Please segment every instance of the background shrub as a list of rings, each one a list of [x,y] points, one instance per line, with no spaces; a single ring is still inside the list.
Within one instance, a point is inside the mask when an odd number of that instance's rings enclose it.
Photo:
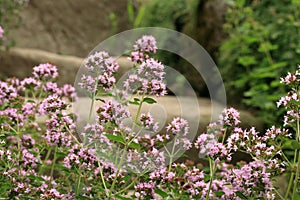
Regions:
[[[229,102],[243,104],[250,108],[258,109],[260,117],[267,123],[274,123],[274,119],[278,121],[281,111],[274,113],[276,109],[275,101],[286,92],[284,88],[280,88],[278,78],[283,76],[285,72],[296,68],[299,63],[300,47],[299,39],[300,37],[300,0],[284,0],[280,1],[264,0],[257,1],[249,0],[238,0],[236,1],[228,1],[226,17],[226,23],[223,30],[228,34],[228,39],[225,40],[220,49],[218,65],[222,72],[222,76],[227,88],[226,92],[229,98]]]

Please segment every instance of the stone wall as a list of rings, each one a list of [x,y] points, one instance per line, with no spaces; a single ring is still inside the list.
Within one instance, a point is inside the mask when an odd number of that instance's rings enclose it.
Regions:
[[[126,11],[127,1],[123,0],[30,0],[28,5],[21,14],[23,20],[21,26],[16,30],[12,30],[9,37],[14,38],[18,47],[30,48],[34,48],[61,54],[72,55],[84,57],[99,43],[117,32],[127,30],[129,27],[128,19]],[[109,17],[110,13],[114,13],[116,16],[116,20],[118,27],[117,31],[113,29],[112,22]]]

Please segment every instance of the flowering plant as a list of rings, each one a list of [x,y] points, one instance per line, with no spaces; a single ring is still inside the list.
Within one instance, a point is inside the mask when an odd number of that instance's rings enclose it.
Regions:
[[[55,81],[59,75],[56,67],[52,64],[42,64],[33,68],[33,76],[22,80],[12,78],[0,83],[0,182],[0,197],[12,199],[129,199],[273,199],[277,197],[283,199],[297,199],[299,195],[298,186],[300,156],[299,131],[299,102],[298,97],[299,73],[289,75],[281,81],[293,87],[290,93],[279,101],[278,106],[284,106],[290,109],[285,118],[285,125],[296,129],[295,137],[292,130],[272,127],[263,134],[258,133],[254,128],[242,130],[239,126],[239,113],[233,108],[225,109],[220,116],[220,120],[209,125],[206,132],[202,134],[194,141],[189,140],[189,121],[176,116],[164,129],[149,113],[141,113],[143,104],[154,104],[158,98],[167,94],[164,80],[164,65],[152,57],[157,51],[155,39],[151,36],[144,36],[136,42],[130,57],[135,66],[122,83],[122,90],[117,87],[115,75],[120,67],[107,52],[94,52],[84,62],[86,73],[82,75],[79,86],[92,100],[88,118],[82,131],[76,130],[77,115],[71,112],[70,100],[77,98],[74,88],[70,85],[58,86]],[[183,163],[174,163],[180,150],[199,149],[199,156],[208,160],[209,168],[189,162]],[[274,183],[274,178],[284,173],[290,173],[290,181],[285,194],[279,192]],[[237,151],[249,153],[253,159],[249,162],[242,161],[234,165],[230,164],[232,154]],[[130,104],[137,107],[137,113],[130,113],[127,108]]]

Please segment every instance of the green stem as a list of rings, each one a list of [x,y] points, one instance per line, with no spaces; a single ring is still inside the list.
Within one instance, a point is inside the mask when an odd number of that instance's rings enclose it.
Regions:
[[[226,128],[224,132],[222,140],[222,144],[224,144],[226,136],[227,128]]]
[[[135,123],[137,123],[138,118],[140,114],[143,103],[144,98],[145,94],[145,92],[144,92],[141,99],[137,112],[134,122]]]
[[[293,199],[296,199],[297,193],[298,180],[300,171],[300,153],[298,153],[298,163],[295,177],[294,178],[293,194]]]
[[[123,151],[120,161],[118,165],[116,174],[112,183],[109,193],[109,198],[113,197],[112,196],[112,193],[118,177],[119,173],[120,173],[122,164],[123,164],[126,152],[127,152],[128,146],[126,145]]]
[[[52,163],[50,175],[50,179],[52,182],[53,178],[54,169],[57,157],[56,153],[57,151],[57,146],[55,146],[54,153],[54,157]]]
[[[80,193],[80,189],[81,179],[81,172],[77,180],[77,185],[76,192],[76,196]]]
[[[47,161],[51,153],[51,149],[48,149],[46,156],[44,160],[43,164]],[[42,168],[43,170],[42,165],[39,170],[39,174],[38,172],[39,176],[43,171]]]
[[[177,135],[174,139],[172,150],[170,156],[169,154],[170,157],[168,169],[168,172],[172,171],[171,170],[173,160],[174,156],[175,145],[176,143],[177,137]]]
[[[289,182],[286,193],[285,194],[285,199],[288,199],[289,194],[293,183],[294,175],[296,173],[292,172],[290,176]]]
[[[300,153],[296,148],[295,153],[294,161],[295,165],[297,162],[297,166],[296,173],[294,179],[293,191],[292,195],[293,199],[295,199],[297,194],[298,178],[299,178],[300,168]],[[296,135],[296,139],[299,143],[300,139],[300,126],[299,119],[297,119],[297,124],[296,124],[297,126]],[[298,155],[298,160],[297,157],[297,153]]]
[[[280,152],[285,161],[290,165],[288,166],[292,166],[292,164],[291,163],[282,150],[280,150]]]
[[[103,184],[105,191],[107,197],[109,197],[109,195],[107,187],[104,179],[103,173],[102,169],[103,170],[101,166],[99,160],[98,162],[100,169],[100,174],[101,180]]]
[[[214,162],[212,158],[209,157],[210,174],[210,181],[208,191],[207,190],[206,200],[209,200],[209,197],[212,185],[213,179],[213,178],[215,174],[216,169],[215,169],[216,167]]]
[[[275,191],[278,197],[282,200],[286,200],[288,198],[283,197],[277,189],[275,189]]]
[[[94,106],[95,97],[95,93],[92,93],[92,101],[90,107],[89,115],[88,122],[90,122],[93,110]]]

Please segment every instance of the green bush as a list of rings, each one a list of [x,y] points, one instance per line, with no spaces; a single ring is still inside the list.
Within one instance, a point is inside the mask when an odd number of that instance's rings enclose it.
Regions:
[[[29,0],[0,0],[0,26],[4,29],[5,33],[5,39],[3,42],[4,45],[9,47],[10,46],[14,45],[14,40],[9,38],[8,37],[10,30],[18,28],[21,22],[21,18],[20,13],[24,7],[28,5]]]
[[[264,121],[268,123],[277,119],[281,112],[274,113],[276,104],[274,102],[287,91],[279,87],[278,77],[282,77],[286,71],[296,68],[300,61],[300,41],[300,0],[279,0],[281,1],[265,0],[256,1],[248,0],[237,0],[235,1],[228,1],[228,6],[226,16],[226,23],[223,30],[228,34],[228,39],[224,42],[220,48],[220,54],[218,64],[221,70],[223,78],[227,88],[227,94],[231,103],[242,103],[249,108],[253,108],[259,110],[259,115]]]

